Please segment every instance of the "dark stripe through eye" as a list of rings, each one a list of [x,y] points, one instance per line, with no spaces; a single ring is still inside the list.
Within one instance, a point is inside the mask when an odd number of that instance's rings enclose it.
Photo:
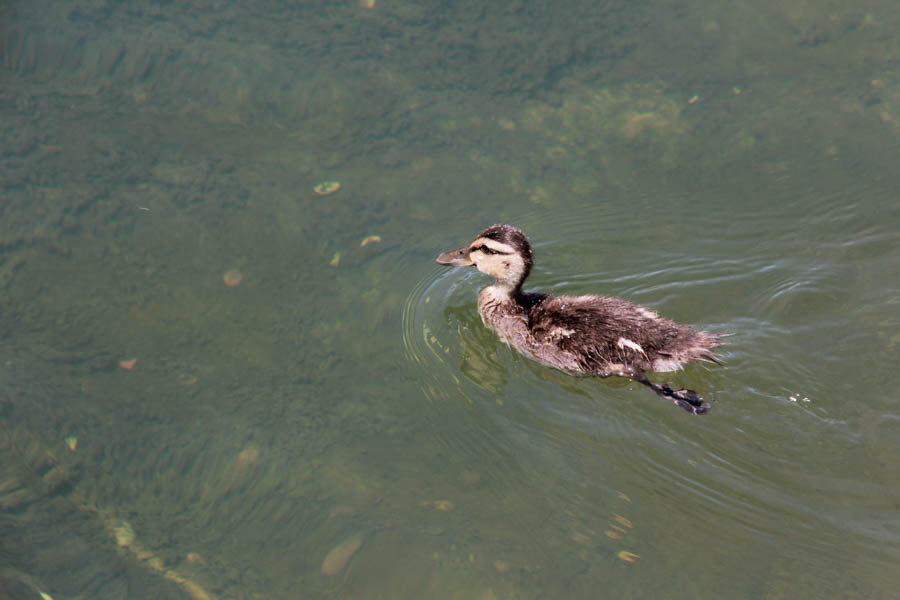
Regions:
[[[484,245],[474,247],[469,251],[481,251],[487,254],[496,255],[500,254],[501,255],[505,255],[509,253],[496,250]]]

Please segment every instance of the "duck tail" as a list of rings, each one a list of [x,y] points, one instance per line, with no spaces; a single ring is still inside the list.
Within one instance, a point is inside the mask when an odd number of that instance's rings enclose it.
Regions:
[[[701,360],[714,363],[721,366],[722,363],[718,354],[712,350],[724,344],[720,339],[724,335],[700,331],[695,334],[685,345],[683,349],[684,355],[687,359],[685,363],[697,360]]]

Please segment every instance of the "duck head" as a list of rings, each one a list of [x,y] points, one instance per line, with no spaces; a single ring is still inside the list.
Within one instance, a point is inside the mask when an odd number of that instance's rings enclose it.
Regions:
[[[440,254],[436,259],[439,264],[450,266],[474,266],[480,271],[495,278],[495,284],[512,291],[518,291],[533,266],[533,254],[529,241],[522,231],[509,225],[493,225],[483,231],[467,246]]]

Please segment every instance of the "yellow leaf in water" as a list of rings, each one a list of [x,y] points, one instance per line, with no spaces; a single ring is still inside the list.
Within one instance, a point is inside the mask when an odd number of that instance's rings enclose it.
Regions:
[[[340,182],[336,181],[325,181],[316,185],[313,190],[316,194],[322,196],[326,196],[334,193],[338,191],[341,187]]]

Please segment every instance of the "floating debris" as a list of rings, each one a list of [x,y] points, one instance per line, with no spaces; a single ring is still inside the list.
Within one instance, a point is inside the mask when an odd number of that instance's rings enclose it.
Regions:
[[[226,286],[231,288],[236,287],[241,284],[243,279],[243,275],[236,269],[229,269],[223,276],[223,281]]]
[[[630,528],[633,526],[630,520],[621,515],[617,514],[614,513],[614,517],[617,522],[624,526],[628,528]]]
[[[371,235],[364,238],[360,244],[360,247],[364,247],[371,243],[380,243],[382,240],[380,236],[376,235]]]
[[[78,437],[74,435],[71,435],[65,438],[65,442],[66,444],[72,452],[76,451],[78,443]]]
[[[635,554],[628,551],[622,550],[617,553],[617,557],[622,560],[627,562],[632,563],[636,562],[641,556]]]
[[[335,252],[330,262],[329,261],[329,266],[333,267],[337,267],[339,265],[341,257],[341,252]]]
[[[129,371],[135,367],[137,360],[136,358],[131,358],[133,359],[121,360],[118,364],[121,369]]]
[[[331,550],[325,558],[321,566],[320,571],[324,576],[331,576],[336,575],[341,572],[362,544],[362,540],[361,536],[357,535],[340,543]]]
[[[340,182],[336,181],[325,181],[316,185],[313,190],[317,195],[324,196],[330,195],[335,193],[340,190],[341,186]]]

